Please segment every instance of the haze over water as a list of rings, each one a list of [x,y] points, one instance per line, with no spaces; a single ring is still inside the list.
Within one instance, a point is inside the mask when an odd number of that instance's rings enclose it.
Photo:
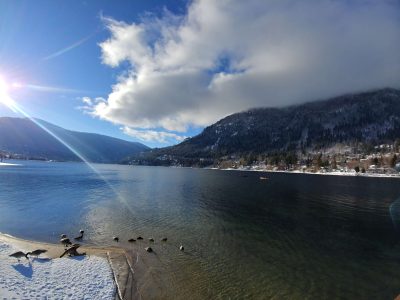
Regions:
[[[300,174],[267,174],[268,180],[259,180],[260,173],[174,168],[104,165],[95,165],[108,184],[83,163],[52,163],[24,161],[21,166],[0,166],[0,231],[23,238],[56,243],[62,232],[74,237],[82,227],[87,234],[83,242],[100,246],[116,245],[111,236],[119,235],[121,241],[118,246],[127,247],[136,258],[136,251],[148,245],[147,237],[155,237],[154,254],[138,251],[137,281],[144,297],[164,297],[184,299],[226,298],[239,299],[307,299],[337,298],[346,299],[392,299],[400,293],[400,234],[393,225],[399,224],[397,206],[393,205],[392,218],[388,208],[400,195],[399,179],[304,175]],[[129,245],[126,240],[141,235],[144,241]],[[178,248],[183,243],[186,252],[180,252]],[[159,241],[164,236],[169,238],[165,244]]]

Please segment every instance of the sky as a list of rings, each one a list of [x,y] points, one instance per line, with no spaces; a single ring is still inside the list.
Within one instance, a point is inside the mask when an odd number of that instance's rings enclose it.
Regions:
[[[151,147],[162,147],[178,143],[187,137],[200,133],[203,128],[230,114],[256,107],[278,107],[350,93],[386,87],[400,88],[400,2],[396,0],[258,0],[134,1],[85,0],[81,1],[38,0],[0,0],[0,79],[6,83],[9,96],[31,116],[42,119],[68,129],[105,134],[128,140],[141,142]],[[5,105],[0,103],[0,116],[20,116]]]

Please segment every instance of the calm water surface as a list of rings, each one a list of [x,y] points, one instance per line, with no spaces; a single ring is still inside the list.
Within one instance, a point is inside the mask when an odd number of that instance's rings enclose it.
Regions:
[[[192,169],[106,165],[94,165],[100,176],[82,163],[51,163],[26,161],[20,166],[0,166],[0,231],[24,238],[57,243],[60,232],[75,236],[82,227],[87,233],[84,242],[100,246],[113,245],[112,236],[119,235],[121,242],[119,246],[128,248],[134,258],[138,287],[144,298],[203,299],[392,299],[400,293],[400,232],[395,230],[400,221],[400,204],[394,201],[400,197],[400,179],[304,175],[300,174],[268,174],[269,180],[258,180],[261,173]],[[148,254],[142,249],[149,244],[147,237],[155,237],[154,254]],[[124,241],[142,235],[146,239],[133,246]],[[165,244],[158,241],[165,236],[169,238]],[[182,253],[178,248],[182,243],[186,251]]]

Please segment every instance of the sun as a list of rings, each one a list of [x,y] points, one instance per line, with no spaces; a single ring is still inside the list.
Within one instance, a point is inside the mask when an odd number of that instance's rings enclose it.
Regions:
[[[6,81],[0,76],[0,104],[2,104],[8,107],[13,110],[14,110],[15,104],[11,97],[10,97],[8,93],[9,91],[9,87]]]

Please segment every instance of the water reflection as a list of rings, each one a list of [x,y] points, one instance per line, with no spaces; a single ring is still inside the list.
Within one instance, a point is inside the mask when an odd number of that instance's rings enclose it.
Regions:
[[[118,245],[126,247],[137,261],[135,265],[139,290],[149,297],[191,299],[218,298],[268,298],[291,299],[318,298],[371,299],[392,298],[399,293],[400,279],[397,273],[399,262],[398,234],[393,227],[400,219],[396,202],[389,208],[400,192],[397,179],[318,176],[294,174],[268,174],[269,181],[259,181],[260,173],[205,170],[100,165],[95,166],[125,201],[124,206],[106,184],[81,163],[50,163],[28,162],[20,168],[0,168],[0,231],[27,238],[55,242],[61,232],[73,235],[81,228],[85,229],[85,242],[97,245],[115,245],[111,236],[118,235],[121,241]],[[154,253],[150,255],[144,251],[149,236],[156,240],[152,246]],[[146,240],[131,245],[126,240],[142,235]],[[187,251],[182,253],[178,248],[182,243]],[[163,236],[168,237],[168,243],[159,242]]]

